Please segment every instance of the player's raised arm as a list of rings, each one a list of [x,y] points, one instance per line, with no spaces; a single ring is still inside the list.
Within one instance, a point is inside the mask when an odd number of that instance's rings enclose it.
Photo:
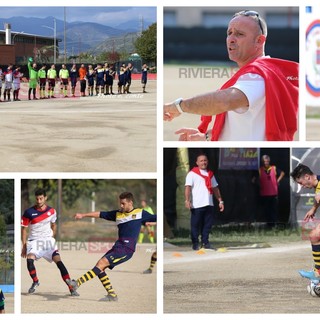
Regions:
[[[74,217],[74,219],[79,220],[83,218],[89,217],[94,218],[99,218],[100,216],[100,212],[91,212],[89,213],[76,213]]]

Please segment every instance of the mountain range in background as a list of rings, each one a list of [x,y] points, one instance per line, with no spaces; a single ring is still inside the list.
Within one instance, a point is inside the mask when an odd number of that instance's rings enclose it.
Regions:
[[[146,20],[142,20],[138,16],[136,20],[132,20],[113,26],[108,26],[97,23],[77,21],[79,22],[66,22],[66,46],[68,55],[76,55],[82,52],[89,52],[93,54],[98,54],[102,52],[111,50],[122,51],[133,53],[134,48],[133,43],[137,37],[141,34],[141,31],[146,30],[153,22]],[[54,33],[54,17],[50,16],[43,18],[30,18],[19,16],[8,18],[0,18],[0,29],[4,29],[4,23],[10,23],[12,32],[21,32],[49,37],[53,37]],[[59,46],[60,53],[64,51],[64,21],[56,18],[56,37],[60,39]]]

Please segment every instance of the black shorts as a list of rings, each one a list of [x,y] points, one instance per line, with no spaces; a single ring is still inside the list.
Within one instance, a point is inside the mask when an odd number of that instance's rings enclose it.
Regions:
[[[96,86],[104,86],[104,79],[102,78],[97,78],[96,82]]]
[[[115,245],[117,246],[113,246],[104,256],[108,261],[110,265],[108,267],[109,269],[113,269],[116,266],[124,262],[129,260],[133,255],[134,252],[132,250],[127,247],[119,245]]]
[[[61,84],[67,86],[68,84],[68,79],[61,79]]]
[[[48,79],[48,84],[50,88],[54,88],[55,86],[55,79]]]
[[[39,80],[40,84],[40,88],[43,89],[45,88],[46,84],[46,78],[40,78],[40,82]]]

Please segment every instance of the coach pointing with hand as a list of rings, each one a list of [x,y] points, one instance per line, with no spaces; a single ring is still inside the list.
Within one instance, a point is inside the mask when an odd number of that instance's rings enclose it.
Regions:
[[[177,131],[182,141],[190,140],[255,141],[276,140],[291,141],[297,129],[298,100],[298,64],[294,62],[265,56],[264,50],[267,36],[267,26],[264,20],[260,17],[258,12],[246,10],[236,13],[229,22],[226,41],[229,59],[236,62],[241,69],[233,76],[218,90],[186,99],[179,98],[175,102],[164,105],[164,121],[170,121],[184,113],[189,113],[201,115],[201,121],[197,129],[189,128],[183,128]],[[209,127],[213,115],[216,115],[213,127]]]

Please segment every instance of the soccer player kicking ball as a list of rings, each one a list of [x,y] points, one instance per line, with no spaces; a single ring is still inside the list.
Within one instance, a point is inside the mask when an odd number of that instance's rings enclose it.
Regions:
[[[134,208],[133,202],[134,202],[132,193],[128,192],[124,192],[119,195],[120,209],[104,212],[78,213],[75,215],[75,219],[81,219],[87,217],[101,218],[106,220],[115,221],[118,227],[118,239],[113,246],[97,263],[92,269],[76,280],[67,281],[75,291],[81,286],[81,285],[97,276],[107,292],[106,301],[117,301],[118,298],[112,286],[109,278],[105,271],[106,268],[112,269],[116,266],[128,260],[133,256],[140,230],[142,224],[149,222],[156,222],[156,215],[152,215],[146,211],[140,208]]]
[[[315,193],[315,197],[313,207],[305,214],[304,221],[307,222],[314,219],[316,212],[320,205],[320,175],[314,174],[310,168],[302,164],[300,164],[292,171],[291,176],[295,182],[305,188],[314,189]],[[311,295],[320,296],[320,230],[320,224],[319,224],[310,232],[309,237],[311,244],[314,263],[314,269],[309,271],[304,270],[300,270],[299,273],[302,277],[307,278],[311,281],[312,290],[308,289]]]
[[[36,205],[25,211],[22,217],[21,227],[22,249],[21,255],[23,258],[27,258],[27,268],[33,281],[33,282],[27,293],[32,294],[40,284],[38,279],[34,261],[43,258],[50,262],[54,261],[60,271],[62,279],[67,285],[72,296],[77,296],[79,295],[72,287],[67,284],[70,277],[68,272],[60,257],[54,236],[56,232],[56,224],[57,214],[54,208],[50,207],[46,204],[47,198],[46,191],[42,189],[37,189],[35,192]],[[27,238],[27,229],[29,226],[29,234]]]

